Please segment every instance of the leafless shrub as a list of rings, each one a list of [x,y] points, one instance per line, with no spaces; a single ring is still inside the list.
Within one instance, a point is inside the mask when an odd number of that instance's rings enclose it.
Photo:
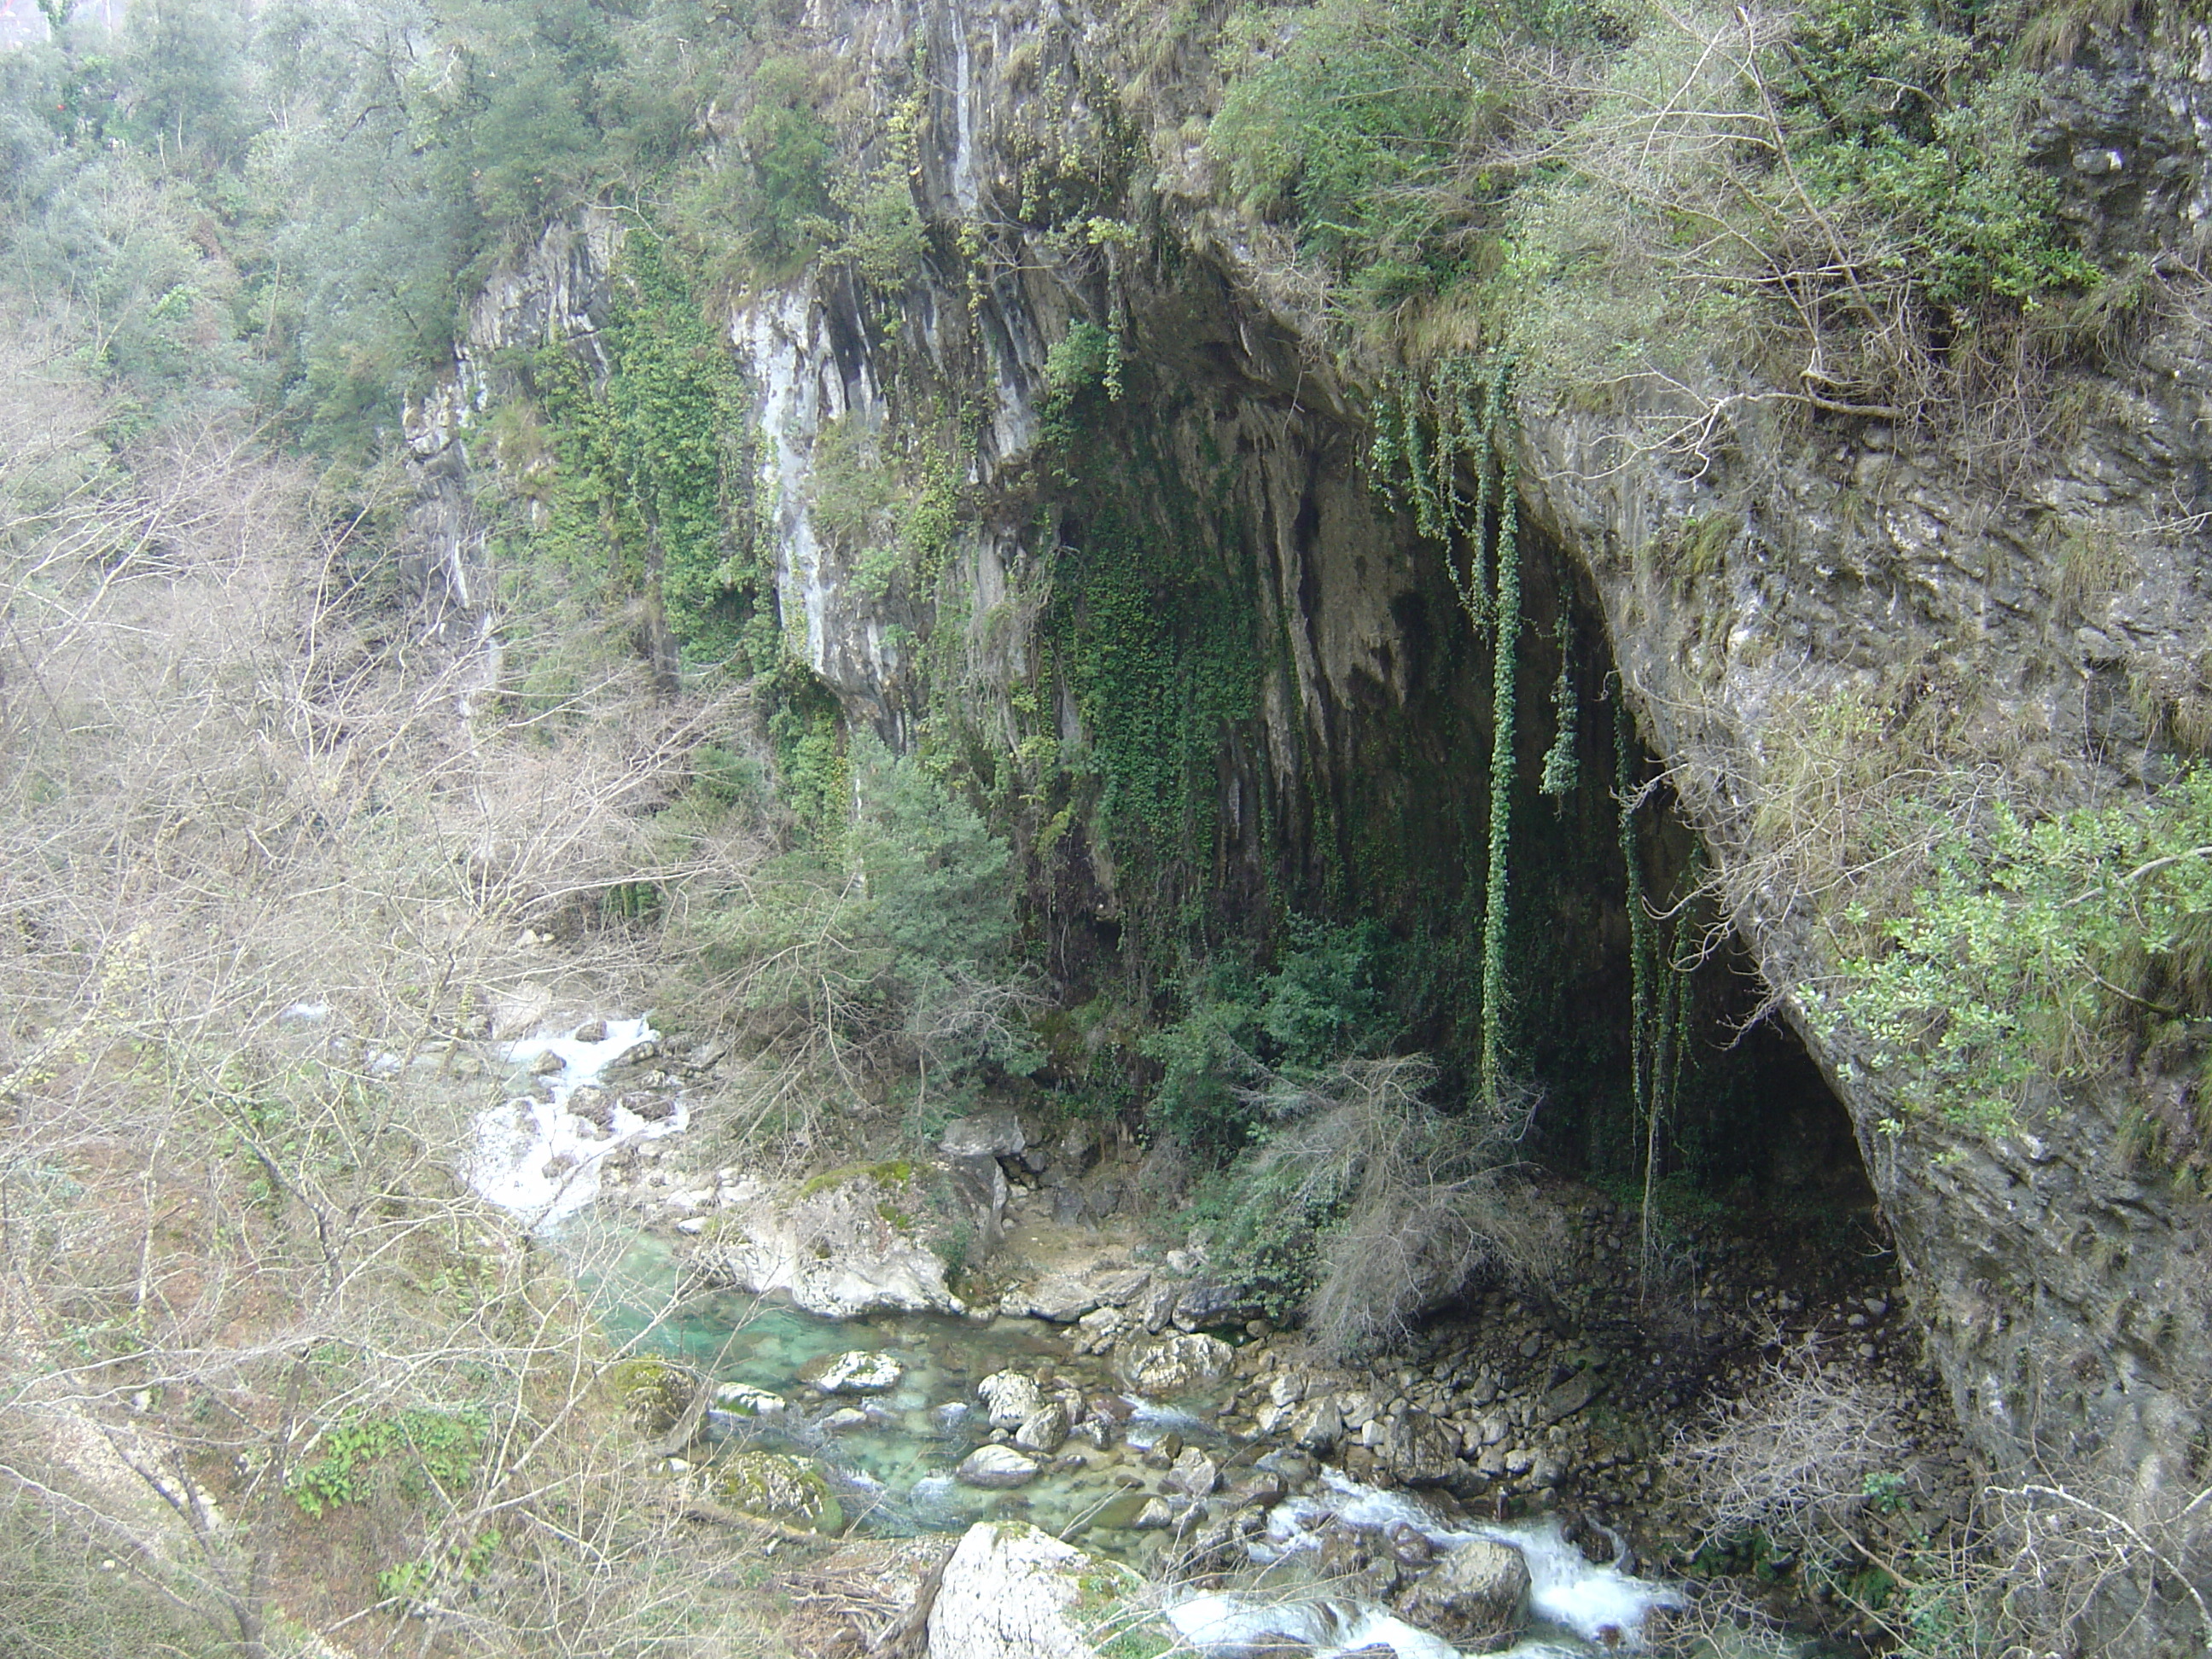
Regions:
[[[2034,1637],[2040,1646],[2064,1641],[2085,1653],[2114,1656],[2157,1652],[2160,1631],[2196,1626],[2200,1650],[2212,1650],[2212,1610],[2206,1586],[2212,1582],[2212,1489],[2172,1492],[2154,1479],[2142,1491],[2122,1497],[2057,1478],[1984,1489],[1982,1510],[1992,1540],[1987,1557],[1999,1567],[1984,1571],[1979,1597],[1985,1622],[2008,1633]]]
[[[1534,1205],[1514,1174],[1518,1139],[1532,1102],[1519,1101],[1474,1124],[1437,1114],[1422,1097],[1435,1077],[1433,1064],[1422,1055],[1345,1060],[1313,1080],[1274,1079],[1253,1098],[1281,1124],[1250,1171],[1255,1183],[1287,1192],[1309,1209],[1342,1206],[1342,1216],[1321,1242],[1321,1271],[1305,1309],[1307,1332],[1325,1350],[1340,1355],[1369,1352],[1405,1337],[1414,1319],[1486,1269],[1538,1281],[1553,1276],[1562,1246],[1557,1219]]]
[[[337,570],[345,531],[319,530],[302,476],[216,425],[123,455],[100,442],[100,403],[54,362],[1,343],[0,531],[0,1496],[250,1656],[281,1644],[279,1611],[321,1629],[417,1615],[445,1651],[613,1654],[717,1641],[696,1582],[714,1562],[592,1388],[605,1347],[565,1278],[459,1182],[472,1113],[490,1102],[458,1065],[479,1011],[530,986],[581,1000],[586,970],[521,938],[523,928],[596,927],[600,894],[619,885],[738,890],[765,848],[742,823],[680,810],[691,748],[737,713],[724,704],[638,697],[617,672],[557,708],[462,708],[465,665],[416,659],[388,620],[356,611]],[[475,1425],[466,1480],[434,1481],[389,1516],[363,1499],[323,1533],[303,1530],[298,1483],[352,1425],[409,1413]],[[599,928],[588,971],[636,982],[645,932]]]
[[[1707,1518],[1708,1539],[1762,1534],[1772,1540],[1815,1553],[1832,1553],[1854,1535],[1858,1517],[1869,1500],[1869,1479],[1893,1473],[1909,1447],[1901,1421],[1902,1402],[1889,1388],[1823,1367],[1810,1346],[1772,1363],[1760,1388],[1719,1407],[1707,1428],[1682,1435],[1668,1460]]]

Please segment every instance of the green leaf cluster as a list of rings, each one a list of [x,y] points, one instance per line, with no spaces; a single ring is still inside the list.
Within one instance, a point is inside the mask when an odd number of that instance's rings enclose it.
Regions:
[[[597,340],[607,370],[599,385],[568,347],[549,347],[538,355],[534,373],[558,458],[545,529],[533,529],[534,516],[518,532],[526,551],[615,596],[657,595],[670,628],[690,659],[747,667],[774,647],[747,627],[765,608],[750,516],[753,478],[742,439],[750,429],[750,399],[733,360],[657,238],[643,228],[626,240],[610,314]]]
[[[1099,812],[1109,832],[1134,853],[1201,848],[1211,842],[1215,806],[1215,751],[1221,733],[1256,709],[1259,680],[1249,598],[1230,592],[1182,538],[1108,511],[1092,524],[1087,546],[1063,551],[1057,568],[1048,627],[1063,672],[1077,699],[1104,783]]]
[[[1224,166],[1234,191],[1256,213],[1292,226],[1302,245],[1375,300],[1433,284],[1455,264],[1450,224],[1460,205],[1438,186],[1455,182],[1464,142],[1491,101],[1468,51],[1467,13],[1450,0],[1393,0],[1379,6],[1350,0],[1322,0],[1310,6],[1248,8],[1231,23],[1235,70],[1207,137],[1208,151]]]
[[[952,455],[918,422],[895,430],[871,422],[863,416],[848,415],[826,423],[816,438],[808,516],[817,533],[842,550],[853,562],[855,591],[872,599],[927,596],[949,563],[962,517],[960,482]]]
[[[842,833],[780,858],[752,879],[745,899],[706,915],[697,926],[708,971],[741,987],[744,1009],[770,1026],[782,1014],[848,1044],[885,1042],[916,1054],[940,1085],[957,1084],[988,1065],[1023,1074],[1041,1063],[1021,1010],[1012,848],[969,804],[910,756],[894,756],[870,732],[854,736],[843,760],[853,811]]]
[[[1376,1052],[1396,1028],[1388,987],[1392,961],[1391,942],[1382,923],[1372,919],[1337,925],[1307,916],[1289,917],[1273,971],[1255,974],[1227,958],[1216,958],[1190,975],[1183,992],[1184,1014],[1141,1041],[1141,1052],[1163,1068],[1149,1115],[1183,1144],[1219,1157],[1243,1146],[1257,1118],[1250,1091],[1267,1075],[1307,1076],[1350,1056]]]
[[[2003,7],[1925,6],[1914,0],[1821,0],[1802,13],[1778,82],[1798,170],[1822,209],[1833,213],[1867,213],[1889,228],[1887,261],[1912,276],[1930,304],[1965,322],[2002,307],[2033,306],[2053,294],[2094,287],[2100,275],[2059,216],[2057,183],[2032,165],[2027,149],[2039,77],[2012,61],[2019,20]]]
[[[2039,1080],[2084,1081],[2109,1069],[2124,1042],[2172,1033],[2184,1037],[2212,1011],[2212,772],[2196,769],[2152,796],[2030,820],[2000,805],[1972,831],[1954,829],[1936,805],[1912,804],[1892,809],[1892,836],[1935,837],[1932,875],[1894,914],[1878,919],[1863,904],[1848,919],[1873,936],[1870,946],[1844,955],[1835,986],[1815,994],[1815,1011],[1832,1030],[1846,1024],[1870,1036],[1875,1046],[1863,1065],[1878,1076],[1896,1072],[1905,1103],[1959,1126],[1996,1134],[2013,1127]]]
[[[478,1411],[450,1412],[411,1407],[386,1417],[366,1417],[331,1427],[319,1440],[320,1456],[291,1472],[286,1486],[303,1512],[318,1518],[331,1509],[368,1498],[380,1476],[395,1478],[402,1493],[417,1503],[434,1492],[450,1497],[473,1480],[489,1437],[489,1421]]]

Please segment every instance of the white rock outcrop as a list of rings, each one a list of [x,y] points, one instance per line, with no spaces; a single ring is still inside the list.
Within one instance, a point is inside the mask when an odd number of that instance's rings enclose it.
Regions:
[[[981,1522],[969,1528],[946,1564],[927,1625],[927,1659],[1099,1659],[1093,1630],[1109,1637],[1131,1631],[1130,1613],[1122,1600],[1142,1591],[1143,1581],[1127,1569],[1095,1556],[1026,1524]],[[1163,1640],[1146,1650],[1164,1650],[1169,1644]]]
[[[951,1164],[896,1163],[835,1171],[723,1213],[692,1250],[691,1261],[714,1280],[758,1293],[784,1291],[802,1311],[846,1319],[880,1310],[966,1313],[966,1306],[949,1288],[945,1249],[957,1238],[973,1260],[996,1242],[1002,1228],[1006,1189],[1003,1175]]]

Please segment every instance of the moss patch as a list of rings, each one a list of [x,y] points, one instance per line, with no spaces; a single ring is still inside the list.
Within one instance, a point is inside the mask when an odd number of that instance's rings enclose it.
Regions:
[[[842,1531],[845,1522],[842,1508],[820,1470],[804,1460],[774,1453],[752,1451],[735,1453],[715,1466],[712,1488],[714,1497],[731,1507],[757,1518],[833,1535]]]
[[[915,1167],[909,1160],[902,1159],[874,1164],[844,1166],[811,1176],[799,1188],[801,1199],[867,1180],[885,1187],[902,1186],[911,1181]]]

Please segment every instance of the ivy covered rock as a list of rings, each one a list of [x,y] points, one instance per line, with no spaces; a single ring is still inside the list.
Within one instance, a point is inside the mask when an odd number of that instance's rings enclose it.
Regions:
[[[701,1379],[687,1368],[656,1355],[638,1355],[617,1363],[607,1370],[605,1387],[639,1429],[649,1437],[667,1434],[683,1417],[701,1383]]]
[[[841,1532],[845,1522],[842,1507],[822,1472],[805,1460],[763,1450],[734,1453],[717,1464],[711,1477],[711,1494],[730,1508],[757,1518],[830,1535]]]

